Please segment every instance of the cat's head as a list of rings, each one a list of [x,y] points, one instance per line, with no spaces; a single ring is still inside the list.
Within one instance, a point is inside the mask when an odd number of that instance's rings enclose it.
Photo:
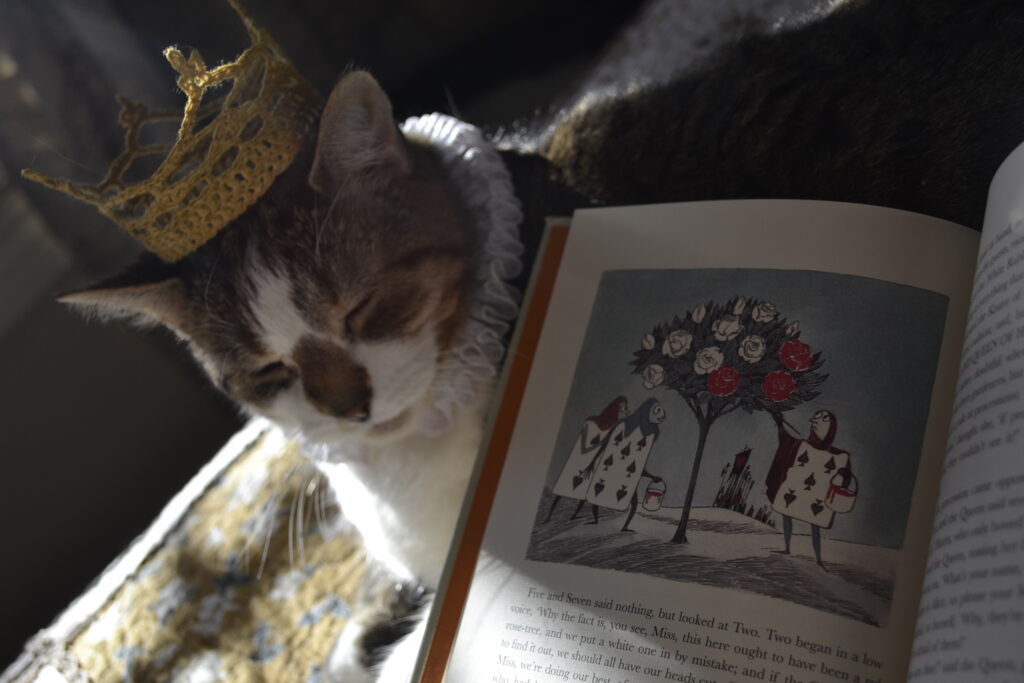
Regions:
[[[259,202],[196,252],[175,264],[165,264],[149,255],[124,274],[61,299],[105,317],[126,317],[169,327],[183,340],[217,387],[249,409],[322,441],[347,436],[387,438],[402,433],[429,399],[431,387],[464,318],[473,272],[475,242],[466,215],[447,184],[432,151],[405,138],[395,125],[387,97],[369,74],[353,71],[340,80],[326,104],[316,138]]]

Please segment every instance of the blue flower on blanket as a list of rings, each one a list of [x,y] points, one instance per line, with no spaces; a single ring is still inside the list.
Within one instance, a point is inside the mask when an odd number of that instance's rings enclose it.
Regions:
[[[175,577],[158,592],[156,601],[148,605],[148,610],[154,613],[161,627],[166,626],[167,622],[173,613],[195,593],[195,589],[187,584],[181,577]]]
[[[148,562],[141,567],[140,567],[135,576],[135,582],[140,583],[146,579],[156,575],[161,570],[165,567],[167,561],[163,558],[159,558]]]
[[[304,582],[311,577],[314,572],[314,567],[307,567],[299,569],[293,569],[285,573],[278,575],[274,580],[272,588],[269,594],[270,598],[276,601],[286,600],[292,598],[299,590]]]
[[[329,614],[336,617],[344,619],[349,617],[351,611],[347,603],[340,597],[332,594],[328,596],[315,605],[302,615],[297,624],[301,627],[315,626],[324,616]]]
[[[144,653],[144,649],[140,646],[124,646],[117,649],[114,654],[117,659],[124,661],[124,670],[122,680],[127,681],[131,681],[135,680],[134,673],[135,664],[139,657]]]
[[[288,516],[290,508],[280,504],[281,494],[272,497],[263,503],[255,514],[243,521],[240,527],[245,537],[263,539],[270,535],[279,526],[280,520]]]
[[[206,596],[201,601],[196,623],[192,629],[204,635],[214,635],[220,632],[223,620],[228,612],[236,611],[240,608],[234,604],[235,591],[231,588]]]
[[[260,621],[257,626],[253,638],[255,649],[250,656],[253,661],[259,663],[267,662],[275,657],[285,649],[284,645],[279,643],[275,644],[271,643],[273,633],[271,627],[265,622]]]
[[[180,646],[178,643],[169,643],[158,650],[154,653],[152,659],[153,669],[158,671],[164,669],[168,663],[170,663],[172,659],[178,651]]]
[[[233,510],[240,506],[249,506],[254,502],[269,480],[270,471],[267,463],[273,456],[269,454],[264,454],[251,461],[241,472],[233,483],[234,487],[231,491],[230,498],[227,505],[227,510]]]
[[[213,581],[218,590],[222,592],[229,588],[244,585],[252,580],[252,575],[238,571],[240,562],[238,555],[233,555],[228,560],[227,567],[224,573],[214,577]]]

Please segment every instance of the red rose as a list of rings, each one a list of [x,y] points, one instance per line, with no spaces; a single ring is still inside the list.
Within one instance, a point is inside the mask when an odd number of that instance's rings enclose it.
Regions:
[[[739,372],[734,368],[729,366],[723,366],[707,374],[707,382],[708,390],[713,394],[717,396],[727,396],[733,393],[737,388],[739,384],[740,376]]]
[[[813,360],[810,347],[798,340],[792,340],[785,343],[781,348],[779,354],[779,358],[783,365],[791,370],[798,371],[802,371],[809,368]]]
[[[796,383],[790,374],[782,371],[778,371],[770,373],[766,376],[762,384],[762,389],[765,396],[773,402],[780,402],[786,399],[796,388]]]

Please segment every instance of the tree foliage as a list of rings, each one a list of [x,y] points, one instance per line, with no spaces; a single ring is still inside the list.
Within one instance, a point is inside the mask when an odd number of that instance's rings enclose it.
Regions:
[[[781,414],[817,397],[821,386],[828,376],[820,371],[824,361],[821,354],[802,341],[799,322],[788,322],[770,302],[751,298],[735,297],[721,304],[711,301],[700,304],[685,314],[657,324],[643,336],[640,348],[634,352],[633,373],[641,375],[645,387],[652,389],[659,387],[675,391],[694,414],[699,427],[698,446],[680,525],[674,540],[683,542],[695,484],[708,431],[719,417],[739,409],[751,414],[760,410]]]

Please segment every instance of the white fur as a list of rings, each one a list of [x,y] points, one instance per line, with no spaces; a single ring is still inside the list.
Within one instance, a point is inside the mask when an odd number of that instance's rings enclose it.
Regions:
[[[429,437],[416,434],[390,441],[349,444],[342,442],[314,445],[310,447],[336,495],[344,516],[360,530],[369,554],[383,563],[397,577],[405,581],[416,581],[432,587],[438,586],[446,548],[450,541],[480,441],[483,404],[487,392],[482,391],[480,404],[476,409],[463,411],[449,429],[439,435]],[[351,447],[358,448],[353,458],[348,452]]]
[[[387,422],[410,409],[425,396],[432,384],[435,375],[439,352],[433,326],[428,327],[414,338],[370,344],[358,344],[352,350],[353,358],[366,368],[374,394],[371,410],[371,419],[374,424]]]
[[[294,304],[292,298],[294,286],[291,282],[258,262],[249,272],[255,295],[252,300],[251,310],[262,330],[261,340],[271,353],[282,358],[288,358],[300,338],[314,333]]]

